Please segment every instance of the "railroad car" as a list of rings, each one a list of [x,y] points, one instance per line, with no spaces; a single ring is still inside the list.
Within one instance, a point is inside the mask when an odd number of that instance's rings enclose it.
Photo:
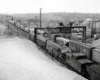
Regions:
[[[74,51],[75,53],[80,52],[80,47],[79,49],[81,42],[77,41],[70,40],[69,43],[69,47],[73,53]]]
[[[57,38],[62,37],[57,35],[59,34],[53,34],[52,36],[51,34],[49,38],[45,38],[44,36],[40,35],[37,36],[36,40],[38,45],[47,51],[54,57],[61,61],[61,62],[69,65],[74,69],[83,75],[85,75],[86,77],[86,75],[90,77],[91,80],[99,80],[100,78],[100,63],[99,65],[100,61],[99,57],[100,55],[100,50],[96,49],[90,45],[77,41],[69,40],[69,47],[67,46],[61,46],[66,44],[66,42],[63,42],[65,43],[58,41],[59,42],[55,42],[55,38],[57,41]],[[71,53],[69,50],[69,49],[72,51]]]
[[[12,20],[8,21],[12,24],[14,24],[16,22]]]
[[[46,43],[46,50],[51,54],[57,58],[58,58],[60,59],[61,55],[62,54],[66,52],[69,52],[69,48],[67,47],[63,47],[60,45],[50,40],[49,39]],[[58,57],[58,56],[59,56],[60,57]]]
[[[43,35],[45,38],[50,38],[51,34],[49,33],[46,34],[45,32]]]
[[[70,40],[69,45],[70,48],[72,52],[78,53],[77,52],[83,53],[88,57],[86,58],[91,59],[92,55],[92,50],[95,48],[91,46],[92,45],[87,44],[77,41]]]
[[[98,63],[100,63],[100,49],[93,49],[92,54],[92,60]]]
[[[68,46],[69,48],[69,41],[71,40],[61,37],[57,37],[56,40],[57,43],[63,46]]]
[[[66,64],[68,64],[77,71],[81,73],[81,74],[85,76],[86,74],[86,65],[87,65],[93,64],[93,61],[89,60],[90,59],[87,59],[85,55],[81,53],[65,53],[65,58],[64,56],[65,60],[64,58]]]
[[[29,28],[30,32],[34,32],[34,28]]]
[[[55,54],[55,57],[61,61],[63,61],[62,54],[67,53],[71,52],[69,51],[71,50],[67,47],[62,47],[59,51],[59,52],[55,50],[53,50],[53,54]]]
[[[58,53],[62,47],[63,46],[61,46],[54,42],[50,40],[49,39],[46,43],[46,48],[49,53],[53,54],[53,51],[54,49],[57,50]]]
[[[28,32],[30,32],[28,27],[25,27],[25,31]]]
[[[92,59],[92,50],[95,48],[90,45],[84,44],[84,43],[80,45],[80,52],[85,54],[86,55],[88,59]]]
[[[23,31],[25,27],[24,26],[24,25],[21,24],[20,27]]]
[[[86,66],[86,67],[88,74],[90,80],[100,80],[100,64],[93,64],[89,66]]]
[[[30,40],[34,41],[34,32],[30,32],[30,36],[29,34]]]
[[[37,45],[38,45],[44,49],[46,48],[46,41],[49,39],[42,36],[43,35],[38,35],[37,38]]]

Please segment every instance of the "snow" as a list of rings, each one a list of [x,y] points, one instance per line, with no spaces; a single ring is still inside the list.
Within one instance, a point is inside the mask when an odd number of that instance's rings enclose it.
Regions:
[[[51,57],[42,51],[32,42],[28,40],[19,38],[17,37],[13,37],[15,38],[1,38],[0,41],[0,80],[86,80],[86,79],[72,71],[69,70],[60,63],[58,61],[54,60],[51,59]]]
[[[0,23],[0,36],[4,35],[5,29],[6,31],[6,26],[5,25]]]

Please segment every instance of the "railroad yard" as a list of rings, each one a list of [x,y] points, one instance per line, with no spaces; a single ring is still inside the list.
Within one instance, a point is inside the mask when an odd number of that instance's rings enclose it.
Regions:
[[[100,39],[94,38],[92,37],[91,39],[91,31],[89,28],[87,33],[87,27],[85,26],[64,27],[48,28],[30,28],[25,26],[24,24],[17,22],[17,20],[13,20],[9,19],[8,20],[4,19],[1,19],[0,22],[1,22],[0,25],[1,26],[0,31],[0,58],[0,79],[3,80],[67,80],[88,80],[86,79],[93,80],[98,80],[100,79],[99,74],[100,74],[98,66],[99,67],[100,67],[99,62],[100,64],[99,53],[100,53],[99,49],[99,45]]]
[[[0,53],[0,80],[100,80],[100,4],[100,0],[0,0]]]

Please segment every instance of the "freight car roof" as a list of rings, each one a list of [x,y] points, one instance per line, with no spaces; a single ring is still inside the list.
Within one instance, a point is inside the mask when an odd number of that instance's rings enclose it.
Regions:
[[[43,35],[38,35],[37,38],[38,39],[44,42],[49,39],[42,36]]]
[[[58,44],[50,40],[48,40],[47,43],[47,45],[49,45],[53,47],[54,48],[59,49],[57,48],[61,49],[63,47]]]
[[[81,53],[76,53],[74,54],[72,55],[77,57],[78,56],[85,56],[85,54]]]
[[[79,45],[84,46],[90,48],[92,48],[92,45],[83,43],[79,41],[70,40],[70,42],[72,42]]]
[[[93,49],[95,50],[100,52],[100,49]]]
[[[71,55],[74,57],[72,58],[76,59],[86,57],[86,55],[82,53],[75,53]]]
[[[71,57],[73,56],[71,55],[75,53],[64,53],[66,55],[70,57]]]
[[[81,59],[77,60],[77,61],[82,64],[92,63],[94,62],[88,59]]]
[[[62,53],[65,53],[70,51],[71,50],[67,47],[62,47],[61,50]]]

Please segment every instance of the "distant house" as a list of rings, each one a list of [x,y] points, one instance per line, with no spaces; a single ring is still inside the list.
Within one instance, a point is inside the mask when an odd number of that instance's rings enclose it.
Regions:
[[[96,33],[100,33],[100,20],[94,20],[96,21],[92,21],[93,29],[95,32]]]
[[[92,26],[92,19],[90,18],[88,20],[87,18],[84,22],[83,20],[83,23],[80,25],[85,26],[88,28],[91,28]]]

